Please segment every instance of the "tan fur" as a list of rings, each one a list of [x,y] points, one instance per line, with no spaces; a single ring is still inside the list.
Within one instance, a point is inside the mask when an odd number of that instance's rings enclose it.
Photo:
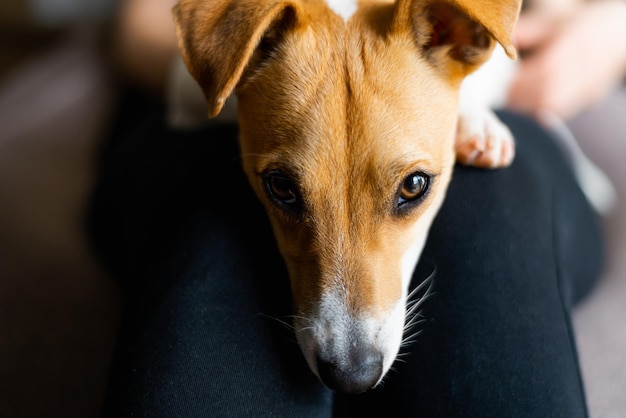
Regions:
[[[243,167],[254,190],[265,206],[290,275],[296,314],[302,317],[314,317],[325,294],[339,288],[349,316],[384,319],[407,294],[403,278],[403,259],[410,247],[420,251],[432,221],[443,200],[456,158],[454,148],[458,110],[458,89],[463,78],[488,58],[496,38],[514,56],[510,35],[520,5],[517,1],[473,0],[433,0],[361,1],[358,10],[346,23],[321,0],[181,0],[174,10],[181,51],[192,75],[198,80],[208,100],[211,117],[218,113],[229,94],[237,93]],[[292,177],[305,208],[297,217],[279,208],[267,196],[262,175],[277,168]],[[433,176],[429,192],[415,209],[400,215],[394,210],[401,181],[416,171]],[[315,372],[315,359],[307,358]]]

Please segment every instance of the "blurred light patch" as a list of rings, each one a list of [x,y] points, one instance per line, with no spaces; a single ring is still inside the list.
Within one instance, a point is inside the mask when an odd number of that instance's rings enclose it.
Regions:
[[[55,26],[79,23],[86,23],[95,21],[99,21],[108,17],[113,13],[117,5],[117,1],[109,0],[28,0],[33,17],[41,24],[47,26]]]

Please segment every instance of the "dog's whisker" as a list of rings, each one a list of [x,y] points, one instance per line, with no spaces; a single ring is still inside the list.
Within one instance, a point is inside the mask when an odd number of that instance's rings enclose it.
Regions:
[[[417,339],[417,338],[421,333],[422,332],[416,334],[416,335],[409,339],[406,339],[401,342],[400,349],[404,349],[414,345],[416,343]]]
[[[404,331],[405,334],[412,331],[412,329],[427,322],[429,322],[425,319],[414,323],[412,323],[405,327],[403,331]]]
[[[414,344],[417,339],[416,337],[419,336],[420,333],[418,333],[413,335],[409,338],[405,338],[401,343],[400,347],[402,348],[410,346]]]
[[[404,327],[404,331],[409,331],[412,327],[428,322],[427,318],[417,316],[412,318],[406,323]]]
[[[415,331],[415,328],[427,323],[428,319],[423,316],[421,308],[425,302],[435,294],[434,289],[434,279],[437,270],[435,266],[431,273],[425,279],[409,292],[406,299],[405,322],[403,329],[404,333],[396,359],[402,362],[407,362],[402,358],[410,355],[406,350],[415,343],[424,330],[420,329]]]
[[[430,295],[426,295],[419,299],[420,300],[413,301],[409,304],[407,305],[406,316],[414,315],[416,311],[418,311],[423,303],[425,302]]]
[[[408,347],[412,345],[424,331],[424,329],[421,329],[406,335],[406,336],[403,337],[400,346],[400,351],[403,349]],[[399,351],[398,356],[399,356],[404,353],[400,352]],[[406,329],[405,332],[407,332]]]
[[[425,322],[428,322],[428,319],[424,317],[421,313],[423,311],[418,311],[413,313],[412,313],[406,317],[404,328],[405,331],[407,331],[411,328],[417,325],[421,324]]]
[[[291,320],[298,319],[306,323],[312,323],[313,320],[304,316],[292,315],[286,315],[281,318],[262,313],[259,313],[259,315],[273,320],[279,323],[290,330],[295,332],[299,332],[312,329],[314,328],[314,326],[304,327],[296,330],[295,326],[287,320]]]
[[[423,330],[419,330],[403,338],[402,343],[408,343],[414,341],[418,336],[422,334],[424,330],[422,329]]]
[[[290,337],[285,337],[290,343],[298,344],[297,339],[293,337],[297,331],[296,330],[293,325],[286,321],[278,317],[276,317],[260,312],[257,314],[280,324],[283,327],[290,331]],[[291,318],[291,316],[286,316],[283,318]]]
[[[434,266],[432,271],[431,272],[427,277],[423,279],[421,283],[411,291],[408,297],[410,297],[424,288],[424,287],[432,285],[434,278],[436,274],[437,270],[436,266]]]
[[[310,318],[304,316],[296,315],[290,315],[289,318],[294,319],[298,319],[307,322],[312,322],[314,321]]]
[[[308,326],[310,327],[305,327],[295,330],[296,333],[300,333],[306,331],[312,330],[316,328],[313,326]]]
[[[379,389],[383,387],[385,385],[388,375],[386,375],[373,387]],[[394,373],[398,372],[392,366],[389,370],[389,372],[394,372]]]
[[[427,286],[431,284],[432,284],[432,279],[434,272],[426,278],[407,295],[407,299],[409,299],[413,298],[413,297]]]
[[[423,303],[435,293],[433,289],[434,285],[434,276],[437,270],[433,268],[433,272],[425,279],[414,289],[408,294],[407,299],[407,309],[406,316],[412,315]],[[421,297],[414,299],[424,288],[426,288]]]
[[[283,320],[276,318],[268,316],[268,317],[277,321],[281,323],[296,334],[307,331],[313,330],[315,329],[315,325],[308,326],[300,328],[296,328],[294,325],[290,324]],[[309,323],[313,324],[313,319],[304,316],[294,315],[289,315],[284,317],[292,320],[296,319],[300,320],[305,323]]]
[[[411,303],[407,304],[406,316],[416,315],[416,313],[420,311],[421,305],[432,295],[428,295],[424,296],[418,300],[412,301]]]
[[[286,328],[292,331],[294,331],[294,329],[293,325],[288,322],[287,321],[280,318],[276,317],[263,313],[259,313],[260,316],[270,319],[277,322]]]
[[[376,386],[376,388],[378,388],[383,387],[386,383],[386,382],[390,377],[392,373],[396,373],[395,374],[399,373],[399,371],[396,366],[396,365],[395,361],[390,367],[388,372],[381,380]]]
[[[421,314],[422,311],[419,309],[421,306],[422,302],[420,300],[420,303],[413,306],[408,310],[406,311],[405,318],[405,328],[410,327],[411,324],[416,321],[420,321],[424,319],[425,319]]]

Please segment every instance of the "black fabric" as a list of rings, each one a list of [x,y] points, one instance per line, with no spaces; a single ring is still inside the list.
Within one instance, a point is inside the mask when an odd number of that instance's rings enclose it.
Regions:
[[[125,314],[103,415],[114,417],[135,416],[158,417],[313,417],[381,415],[393,417],[583,417],[587,414],[570,317],[571,305],[588,293],[602,266],[602,247],[597,220],[549,136],[530,121],[511,114],[501,114],[519,140],[516,160],[510,168],[495,171],[457,167],[444,206],[436,219],[414,278],[413,287],[432,274],[434,292],[423,305],[423,315],[422,333],[402,349],[402,355],[380,387],[358,396],[340,397],[323,387],[307,368],[288,323],[291,310],[288,280],[264,213],[243,176],[238,155],[235,126],[216,126],[197,132],[177,132],[164,127],[160,110],[125,122],[114,134],[116,142],[103,160],[101,181],[93,200],[91,222],[94,245],[126,290]]]

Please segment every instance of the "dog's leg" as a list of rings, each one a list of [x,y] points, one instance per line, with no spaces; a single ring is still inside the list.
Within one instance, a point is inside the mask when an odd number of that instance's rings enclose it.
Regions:
[[[489,108],[462,109],[459,116],[455,146],[457,160],[463,164],[484,168],[498,168],[508,166],[513,160],[515,152],[515,145],[513,137],[510,131]]]
[[[491,109],[500,106],[504,103],[506,93],[511,78],[514,73],[516,63],[507,57],[503,49],[498,45],[489,60],[475,72],[469,75],[463,82],[460,94],[460,104],[459,115],[455,145],[457,160],[463,164],[486,168],[498,168],[508,166],[514,158],[515,148],[514,138],[506,125],[501,122]]]

